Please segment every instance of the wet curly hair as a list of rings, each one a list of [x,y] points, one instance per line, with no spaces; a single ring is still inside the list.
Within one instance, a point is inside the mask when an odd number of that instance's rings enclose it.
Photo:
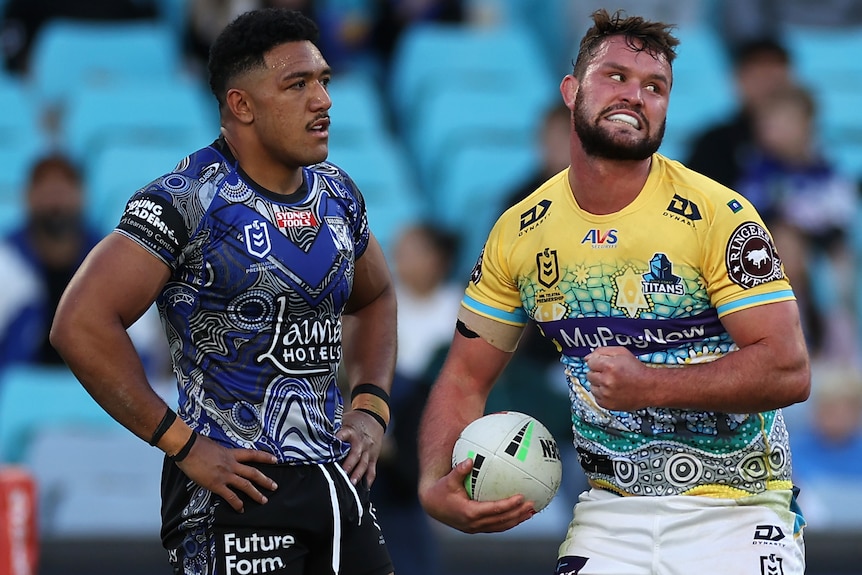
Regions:
[[[267,8],[247,12],[237,17],[222,31],[210,47],[208,66],[210,89],[218,101],[220,107],[224,106],[228,84],[235,77],[248,71],[264,66],[264,54],[277,46],[288,42],[309,41],[316,44],[319,38],[319,29],[316,23],[299,11],[282,8]]]
[[[597,49],[609,38],[615,36],[624,36],[629,47],[637,51],[645,51],[654,57],[663,56],[671,66],[676,56],[675,48],[679,45],[679,40],[670,33],[674,25],[658,22],[650,21],[638,16],[626,16],[624,12],[619,10],[611,14],[606,9],[600,9],[591,14],[594,24],[585,34],[581,40],[577,57],[573,65],[573,75],[580,80],[594,56]]]

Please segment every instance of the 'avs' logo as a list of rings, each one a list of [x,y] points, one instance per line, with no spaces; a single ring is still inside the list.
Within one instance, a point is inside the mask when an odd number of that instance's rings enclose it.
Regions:
[[[257,219],[250,224],[244,226],[245,243],[247,251],[250,255],[262,258],[266,256],[271,250],[270,236],[266,224]]]
[[[618,240],[617,234],[618,230],[616,229],[612,229],[605,231],[597,229],[591,229],[584,236],[580,243],[582,244],[589,243],[596,248],[602,248],[615,247]]]

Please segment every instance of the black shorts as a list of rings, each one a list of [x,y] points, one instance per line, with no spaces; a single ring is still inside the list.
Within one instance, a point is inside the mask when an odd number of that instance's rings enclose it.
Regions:
[[[261,505],[240,494],[244,502],[244,513],[237,513],[220,497],[194,484],[175,464],[166,459],[162,475],[162,539],[175,575],[387,575],[394,570],[364,481],[354,488],[339,464],[303,465],[253,465],[277,483],[278,489],[273,492],[262,491],[268,498],[268,503]]]

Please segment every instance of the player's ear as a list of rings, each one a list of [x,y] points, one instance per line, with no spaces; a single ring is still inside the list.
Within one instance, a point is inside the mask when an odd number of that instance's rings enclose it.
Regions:
[[[570,110],[574,109],[576,97],[579,86],[579,82],[573,75],[569,74],[562,79],[560,86],[560,91],[564,102]]]
[[[248,94],[245,90],[238,88],[232,88],[228,90],[225,98],[227,107],[235,118],[242,123],[249,124],[254,120],[254,113],[253,106]]]

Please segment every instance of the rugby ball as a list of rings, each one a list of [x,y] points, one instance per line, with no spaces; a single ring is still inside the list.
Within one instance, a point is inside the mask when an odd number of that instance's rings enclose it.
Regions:
[[[560,487],[562,476],[562,464],[558,447],[554,438],[545,426],[532,416],[514,411],[504,411],[486,415],[472,422],[462,431],[454,446],[452,457],[452,467],[468,458],[473,459],[473,468],[464,483],[469,497],[477,501],[490,501],[502,499],[521,493],[529,501],[534,502],[536,511],[541,511],[550,503]]]

